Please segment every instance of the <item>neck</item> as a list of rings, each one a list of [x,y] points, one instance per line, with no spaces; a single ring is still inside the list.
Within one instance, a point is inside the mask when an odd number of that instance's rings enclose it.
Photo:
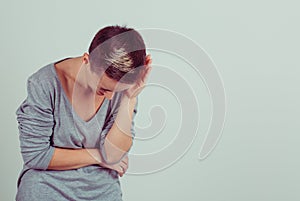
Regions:
[[[77,88],[78,87],[79,87],[85,90],[91,90],[89,83],[88,74],[87,76],[88,72],[86,66],[84,66],[83,59],[82,55],[81,57],[77,57],[70,59],[69,63],[66,65],[70,66],[66,69],[68,78],[72,80]]]

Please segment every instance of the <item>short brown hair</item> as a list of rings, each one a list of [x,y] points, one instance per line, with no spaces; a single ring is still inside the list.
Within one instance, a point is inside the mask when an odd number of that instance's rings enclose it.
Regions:
[[[141,36],[137,31],[132,28],[128,28],[125,26],[114,25],[116,26],[108,26],[103,28],[97,32],[92,41],[90,45],[89,50],[91,66],[92,70],[96,72],[103,72],[104,70],[108,77],[121,82],[130,84],[137,80],[141,67],[143,67],[145,63],[146,54],[146,50],[144,42]]]

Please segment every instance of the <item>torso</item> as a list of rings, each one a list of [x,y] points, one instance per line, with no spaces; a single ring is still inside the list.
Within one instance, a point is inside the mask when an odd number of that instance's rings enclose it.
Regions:
[[[103,141],[112,125],[114,120],[114,115],[117,111],[122,93],[116,93],[113,99],[96,102],[101,106],[94,118],[87,122],[83,122],[68,103],[72,96],[73,86],[71,80],[67,79],[62,70],[66,68],[65,62],[59,63],[56,67],[53,62],[38,71],[31,77],[30,81],[36,83],[40,82],[41,86],[36,88],[36,92],[50,95],[42,98],[43,110],[36,110],[29,112],[34,107],[28,107],[28,102],[25,101],[18,109],[17,115],[22,118],[22,124],[28,124],[25,130],[31,133],[30,140],[25,139],[22,143],[30,149],[34,148],[44,150],[42,160],[40,158],[34,159],[39,165],[45,166],[50,160],[54,151],[54,147],[58,147],[71,149],[94,148],[100,149],[103,145]],[[18,191],[16,196],[16,200],[28,200],[32,201],[49,200],[63,201],[70,200],[101,200],[105,201],[118,200],[122,201],[122,193],[120,185],[118,173],[114,170],[95,165],[86,166],[81,168],[61,171],[51,170],[46,171],[34,169],[24,165],[18,179]],[[82,115],[86,120],[93,115],[96,107],[92,107],[93,111],[86,118]],[[41,142],[50,142],[49,144]]]
[[[105,98],[104,96],[100,96],[96,94],[94,94],[83,89],[76,83],[76,79],[72,75],[68,74],[68,72],[67,68],[70,68],[70,61],[72,58],[64,60],[58,62],[54,64],[59,79],[61,84],[68,99],[74,110],[81,119],[85,121],[89,121],[97,112],[101,106]],[[73,72],[75,71],[75,74],[77,74],[78,70],[74,69]]]

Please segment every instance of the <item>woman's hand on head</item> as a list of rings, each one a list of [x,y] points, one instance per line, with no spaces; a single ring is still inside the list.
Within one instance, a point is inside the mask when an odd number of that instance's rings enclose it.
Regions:
[[[125,94],[131,99],[136,97],[142,90],[145,87],[146,81],[151,71],[152,67],[151,68],[152,60],[150,55],[148,55],[146,56],[145,65],[144,64],[143,68],[140,73],[140,75],[138,79],[133,86],[126,90]]]

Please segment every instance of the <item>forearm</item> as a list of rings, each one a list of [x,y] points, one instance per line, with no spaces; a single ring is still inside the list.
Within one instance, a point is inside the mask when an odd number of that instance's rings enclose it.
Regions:
[[[132,144],[132,135],[131,130],[133,114],[134,109],[136,102],[136,98],[129,99],[127,96],[123,96],[122,100],[121,101],[118,113],[113,125],[112,126],[105,139],[104,146],[105,151],[106,155],[104,156],[103,157],[107,163],[114,163],[119,161],[125,153],[127,153],[130,148]]]
[[[86,166],[95,164],[100,165],[104,165],[112,163],[116,163],[120,161],[130,148],[132,144],[132,138],[131,129],[133,113],[136,102],[136,98],[130,99],[124,96],[121,101],[118,113],[112,127],[106,136],[104,144],[105,156],[101,155],[98,149],[77,149],[55,148],[53,156],[48,166],[48,170],[64,170],[75,169]]]
[[[66,170],[75,169],[86,166],[96,164],[100,165],[101,164],[101,160],[100,155],[97,149],[73,149],[59,148],[55,148],[53,156],[49,164],[48,169],[51,170]]]

